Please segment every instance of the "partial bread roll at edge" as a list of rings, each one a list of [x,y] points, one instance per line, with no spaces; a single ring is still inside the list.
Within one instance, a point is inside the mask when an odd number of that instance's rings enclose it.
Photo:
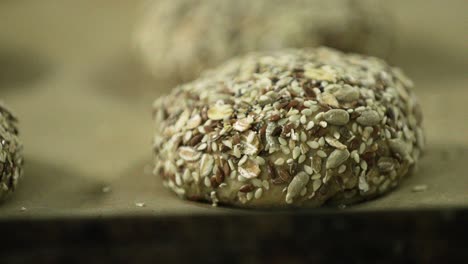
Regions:
[[[418,160],[424,147],[421,110],[411,88],[414,84],[397,68],[393,68],[380,59],[354,54],[348,54],[326,48],[297,50],[293,49],[267,53],[253,53],[230,61],[218,68],[208,72],[195,81],[179,86],[168,95],[156,100],[154,104],[154,119],[156,130],[154,140],[155,174],[162,177],[164,185],[185,199],[206,201],[244,207],[286,207],[290,206],[317,207],[330,200],[345,204],[376,197],[396,187]]]
[[[16,117],[4,105],[0,103],[0,201],[1,201],[8,197],[15,189],[19,179],[22,174],[23,168],[22,145],[18,137],[18,130],[16,125],[17,121]]]

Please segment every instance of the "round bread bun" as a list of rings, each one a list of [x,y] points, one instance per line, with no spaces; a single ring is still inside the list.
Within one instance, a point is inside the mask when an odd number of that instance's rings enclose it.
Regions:
[[[349,51],[385,57],[391,49],[393,41],[392,19],[383,7],[381,1],[369,0],[294,0],[290,1],[278,0],[231,0],[227,1],[211,0],[159,0],[149,2],[145,9],[144,15],[135,35],[135,41],[144,61],[157,79],[163,79],[173,83],[192,80],[204,70],[217,65],[232,57],[249,52],[275,50],[286,48],[316,47],[322,45],[337,48],[344,51]]]
[[[380,59],[354,54],[348,54],[326,48],[298,50],[283,50],[270,53],[255,53],[231,60],[219,68],[205,73],[201,78],[176,88],[167,96],[157,99],[154,104],[154,118],[156,129],[154,141],[155,174],[162,176],[164,185],[185,199],[206,201],[244,207],[285,207],[289,206],[318,207],[330,200],[338,203],[347,204],[381,195],[398,185],[416,163],[424,146],[421,110],[411,89],[414,84],[397,68],[393,68]]]
[[[23,163],[22,152],[22,145],[18,137],[18,130],[16,126],[17,120],[15,116],[4,105],[0,103],[0,201],[3,201],[7,197],[15,190],[18,180],[22,174],[22,167]]]

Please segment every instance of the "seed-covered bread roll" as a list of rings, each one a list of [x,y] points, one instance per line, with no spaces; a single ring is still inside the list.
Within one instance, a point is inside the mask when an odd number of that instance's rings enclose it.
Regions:
[[[389,15],[385,12],[381,1],[371,0],[294,0],[290,1],[278,0],[178,0],[149,1],[143,20],[136,34],[136,41],[143,59],[157,78],[175,82],[192,80],[203,70],[215,66],[229,58],[253,51],[277,50],[283,48],[299,48],[323,45],[337,48],[341,50],[381,56],[387,55],[390,49],[393,35]]]
[[[0,201],[4,200],[7,196],[15,190],[19,178],[22,174],[22,167],[23,163],[22,152],[22,145],[18,137],[18,131],[16,126],[17,118],[2,104],[0,104]]]
[[[424,145],[421,110],[411,88],[414,84],[397,68],[393,68],[380,59],[353,54],[347,54],[327,48],[297,50],[284,50],[268,53],[255,53],[232,60],[192,82],[179,86],[169,95],[154,101],[154,118],[156,129],[154,141],[155,173],[163,178],[164,185],[185,199],[210,201],[214,204],[221,203],[245,207],[281,207],[292,206],[317,207],[330,200],[346,204],[378,196],[396,187],[418,160]]]

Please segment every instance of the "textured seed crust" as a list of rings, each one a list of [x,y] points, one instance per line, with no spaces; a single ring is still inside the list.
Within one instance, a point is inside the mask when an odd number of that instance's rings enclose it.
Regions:
[[[286,50],[268,53],[255,53],[231,60],[219,68],[207,72],[199,79],[175,88],[170,95],[160,98],[154,103],[156,130],[154,138],[155,174],[162,178],[164,185],[183,198],[246,207],[289,207],[293,206],[318,207],[331,199],[345,204],[375,197],[395,188],[417,162],[423,150],[424,141],[419,104],[411,91],[411,82],[396,68],[392,68],[379,59],[352,54],[347,54],[325,48],[303,50]]]

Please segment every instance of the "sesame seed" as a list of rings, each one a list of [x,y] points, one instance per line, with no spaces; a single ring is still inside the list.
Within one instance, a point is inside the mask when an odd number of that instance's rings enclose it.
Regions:
[[[305,156],[304,154],[300,156],[298,160],[298,163],[301,164],[306,160],[306,154]]]
[[[414,192],[422,192],[427,190],[428,188],[428,186],[426,185],[417,185],[413,187],[412,190]]]
[[[359,154],[363,154],[365,152],[366,148],[366,144],[365,143],[361,143],[359,150]]]
[[[204,185],[207,187],[211,187],[211,182],[209,177],[205,177],[204,180]]]
[[[248,179],[242,176],[243,175],[238,175],[237,178],[238,181],[241,182],[246,182],[247,180]]]
[[[281,145],[287,145],[288,143],[286,140],[280,137],[279,136],[278,140]]]
[[[307,124],[306,129],[307,130],[309,130],[313,128],[315,124],[313,121],[311,121]]]
[[[299,139],[297,133],[296,134],[294,129],[291,129],[291,133],[290,136],[291,134],[291,139],[295,141],[297,141]]]
[[[357,131],[357,125],[358,124],[354,123],[352,125],[352,132],[356,133]]]
[[[367,170],[368,166],[367,162],[365,160],[361,160],[360,164],[361,168],[365,171]]]
[[[317,141],[308,141],[307,144],[311,149],[318,149],[320,145],[319,144]]]
[[[321,174],[314,174],[311,178],[312,180],[316,180],[321,178],[322,177]]]
[[[313,173],[312,167],[305,165],[304,164],[304,168],[303,166],[305,172],[310,175],[314,174]]]
[[[289,117],[289,121],[291,122],[295,122],[299,120],[300,119],[300,115],[293,115]]]
[[[268,181],[267,180],[263,180],[262,182],[262,186],[267,190],[269,190],[270,186]]]
[[[314,179],[313,184],[313,190],[314,192],[318,190],[321,186],[322,185],[322,181],[319,179]]]
[[[236,145],[235,147],[234,145],[233,154],[236,158],[240,158],[241,157],[241,153],[238,145]]]
[[[333,134],[334,138],[339,139],[340,139],[341,136],[339,132],[337,131],[336,130]]]
[[[291,139],[290,141],[289,139],[289,147],[290,149],[294,149],[296,145],[295,141]]]
[[[105,193],[109,193],[111,191],[111,187],[109,186],[105,186],[102,188],[102,192]]]
[[[284,160],[283,158],[279,158],[273,163],[278,166],[279,166],[283,165],[285,161]]]
[[[357,151],[358,150],[354,150],[351,152],[351,156],[356,163],[359,163],[360,161],[360,157]]]
[[[302,142],[300,146],[301,152],[301,154],[305,154],[307,153],[309,149],[307,145],[303,143]]]
[[[257,187],[262,187],[262,181],[260,179],[254,178],[255,179],[251,179],[251,183],[256,187],[259,188]]]
[[[319,150],[318,152],[317,150],[317,155],[322,158],[326,158],[327,156],[327,155],[323,150]]]
[[[318,143],[321,147],[325,146],[325,142],[326,142],[324,137],[321,137],[318,142]]]
[[[257,199],[261,198],[262,194],[263,194],[263,190],[262,188],[258,188],[255,192],[254,197],[255,195],[255,199]]]
[[[230,149],[232,149],[232,141],[228,140],[224,140],[222,141],[223,145],[224,145]]]
[[[300,148],[296,146],[293,151],[293,159],[297,159],[299,157],[300,153]]]
[[[252,143],[253,139],[254,141],[255,136],[255,132],[251,131],[248,136],[247,138],[247,142],[250,143]]]
[[[311,109],[305,109],[301,111],[301,115],[302,114],[306,116],[309,116],[313,113]]]
[[[321,127],[326,128],[328,124],[326,121],[320,121],[319,124]]]
[[[390,131],[387,129],[385,129],[385,136],[387,139],[391,139],[392,136],[391,135]]]
[[[261,157],[259,156],[258,155],[255,159],[258,164],[260,165],[264,165],[265,164],[265,160]]]
[[[200,151],[202,150],[205,150],[207,148],[207,144],[205,143],[201,143],[203,144],[200,144],[198,148],[196,149]]]
[[[338,170],[338,173],[341,174],[345,172],[346,170],[346,164],[345,166],[344,164],[340,166]]]

